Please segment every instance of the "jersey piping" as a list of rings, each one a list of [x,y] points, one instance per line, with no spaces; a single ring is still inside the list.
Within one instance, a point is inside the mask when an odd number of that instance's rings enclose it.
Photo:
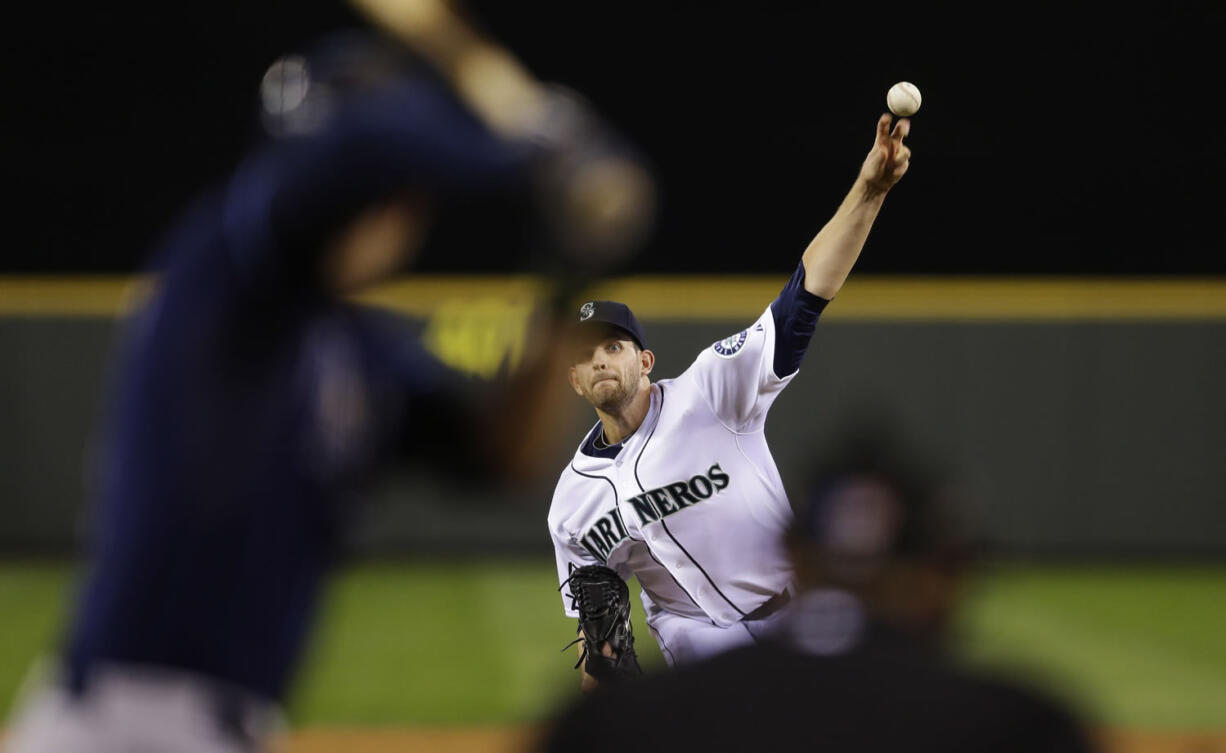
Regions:
[[[728,598],[718,587],[714,581],[703,567],[678,540],[668,527],[667,523],[662,517],[659,522],[668,536],[687,558],[702,574],[718,595],[743,617],[747,614]],[[638,465],[650,441],[654,435],[658,421],[653,427],[635,461],[634,476],[641,492],[646,491],[638,474]],[[663,411],[664,395],[664,387],[660,383],[660,415]]]

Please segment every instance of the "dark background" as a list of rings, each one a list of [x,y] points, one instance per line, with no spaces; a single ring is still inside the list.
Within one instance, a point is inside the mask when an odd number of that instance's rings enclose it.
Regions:
[[[624,0],[617,3],[469,2],[470,13],[540,76],[576,87],[651,157],[662,183],[664,205],[659,232],[632,272],[775,272],[790,269],[800,248],[832,212],[854,177],[890,84],[905,78],[920,86],[925,102],[913,125],[913,169],[889,202],[858,269],[878,273],[1026,273],[1161,275],[1226,274],[1219,236],[1224,124],[1214,111],[1222,67],[1217,49],[1226,30],[1226,5],[1209,2],[1147,2],[1135,7],[1028,4],[930,8],[923,4],[737,3]],[[193,194],[227,174],[253,136],[256,86],[267,64],[320,31],[358,22],[341,2],[196,0],[158,5],[32,5],[33,24],[9,25],[6,172],[18,201],[8,224],[18,232],[0,259],[0,272],[130,272],[140,267],[157,235]],[[423,266],[433,271],[500,271],[518,263],[507,239],[492,232],[485,243],[465,242],[464,253],[427,253]]]

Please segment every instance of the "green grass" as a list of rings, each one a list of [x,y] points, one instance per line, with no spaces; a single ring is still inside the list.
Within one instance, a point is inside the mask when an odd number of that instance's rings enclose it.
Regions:
[[[62,564],[0,563],[0,715],[4,715],[35,660],[49,655],[57,643],[69,602],[69,588],[73,582],[73,567]]]
[[[559,651],[573,635],[574,623],[561,615],[552,562],[511,560],[490,562],[374,564],[348,569],[336,578],[290,707],[293,720],[301,724],[475,724],[538,720],[575,691],[574,650]],[[992,569],[975,584],[959,630],[971,660],[1008,671],[1074,700],[1096,722],[1131,727],[1226,728],[1226,566],[1030,567],[1016,565]],[[33,658],[55,644],[74,572],[69,565],[3,563],[0,570],[0,709],[5,711]],[[662,660],[636,609],[638,645],[645,666],[662,666]]]
[[[963,623],[971,657],[1007,669],[1078,703],[1093,718],[1120,725],[1181,728],[1202,727],[1226,728],[1226,567],[1129,567],[1084,566],[1056,568],[1007,568],[983,578],[974,591]]]
[[[575,623],[563,616],[552,563],[510,561],[494,563],[393,565],[370,565],[344,576],[330,598],[311,658],[291,708],[295,720],[322,723],[456,723],[521,721],[540,718],[577,687],[576,649],[561,650],[574,637]],[[646,663],[657,665],[664,663],[641,620],[643,611],[638,609],[636,630]]]

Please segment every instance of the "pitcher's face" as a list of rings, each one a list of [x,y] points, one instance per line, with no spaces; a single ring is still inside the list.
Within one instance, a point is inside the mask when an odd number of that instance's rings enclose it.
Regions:
[[[638,393],[644,375],[650,371],[650,358],[644,356],[650,352],[639,350],[632,339],[622,339],[618,334],[612,334],[607,338],[581,348],[576,354],[576,360],[569,373],[570,381],[577,394],[583,397],[597,409],[612,413],[630,401]]]

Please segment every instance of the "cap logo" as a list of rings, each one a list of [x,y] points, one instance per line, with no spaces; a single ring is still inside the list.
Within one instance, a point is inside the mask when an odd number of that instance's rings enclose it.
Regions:
[[[594,302],[587,302],[582,305],[579,311],[579,321],[585,321],[593,316],[594,312]]]

